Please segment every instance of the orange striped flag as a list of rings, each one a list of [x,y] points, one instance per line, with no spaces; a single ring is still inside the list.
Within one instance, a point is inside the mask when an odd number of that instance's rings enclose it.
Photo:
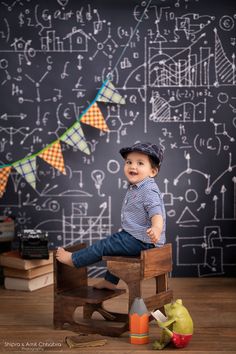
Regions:
[[[0,197],[2,197],[3,193],[4,195],[5,190],[9,175],[11,171],[11,167],[4,167],[6,168],[1,168],[0,171]]]
[[[109,131],[109,129],[99,108],[96,102],[87,110],[80,120],[82,122],[89,125],[104,131]]]
[[[53,166],[54,168],[58,169],[61,173],[66,174],[64,163],[64,161],[62,153],[61,146],[59,141],[57,141],[52,145],[50,146],[46,149],[40,154],[38,156],[44,160],[49,164]]]

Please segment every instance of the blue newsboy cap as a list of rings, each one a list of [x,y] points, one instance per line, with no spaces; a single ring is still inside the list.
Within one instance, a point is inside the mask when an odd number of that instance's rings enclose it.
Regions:
[[[143,153],[149,156],[150,156],[153,161],[157,166],[161,166],[162,160],[163,162],[163,157],[164,153],[163,149],[156,145],[149,142],[144,142],[146,143],[136,143],[133,145],[132,146],[123,148],[119,151],[123,158],[126,158],[127,154],[134,151]]]

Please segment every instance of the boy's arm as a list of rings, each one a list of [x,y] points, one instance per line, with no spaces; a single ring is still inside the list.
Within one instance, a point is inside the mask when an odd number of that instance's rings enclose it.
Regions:
[[[146,230],[147,234],[152,242],[152,243],[156,243],[159,241],[160,237],[163,227],[163,217],[160,215],[155,215],[151,218],[151,222],[152,226]]]

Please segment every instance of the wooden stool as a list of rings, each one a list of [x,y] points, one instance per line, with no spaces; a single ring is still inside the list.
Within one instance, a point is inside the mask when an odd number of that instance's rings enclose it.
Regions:
[[[58,262],[55,257],[54,253],[54,326],[56,329],[63,328],[65,323],[69,324],[71,330],[87,333],[97,333],[108,336],[119,336],[129,329],[128,313],[124,314],[107,311],[103,305],[104,301],[123,294],[126,290],[120,289],[114,290],[96,289],[88,285],[87,272],[87,268],[73,268]],[[107,266],[110,271],[121,279],[127,284],[129,292],[129,310],[135,297],[143,297],[141,284],[143,280],[150,278],[155,278],[156,287],[154,295],[143,299],[149,311],[161,308],[172,300],[173,296],[172,291],[168,289],[168,274],[172,269],[172,251],[171,244],[167,244],[160,248],[155,248],[141,252],[141,257],[125,257],[107,256],[102,258],[107,261]],[[80,306],[83,306],[83,319],[75,322],[74,317],[75,309]],[[106,321],[102,320],[95,320],[91,317],[95,311],[99,312]],[[72,252],[81,249],[85,245],[78,245],[66,249]]]

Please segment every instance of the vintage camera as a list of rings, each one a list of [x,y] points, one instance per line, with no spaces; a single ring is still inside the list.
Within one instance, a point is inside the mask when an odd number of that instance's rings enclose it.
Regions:
[[[20,254],[23,259],[49,259],[48,240],[48,235],[47,233],[40,230],[25,229],[17,235],[19,239],[19,250]]]

